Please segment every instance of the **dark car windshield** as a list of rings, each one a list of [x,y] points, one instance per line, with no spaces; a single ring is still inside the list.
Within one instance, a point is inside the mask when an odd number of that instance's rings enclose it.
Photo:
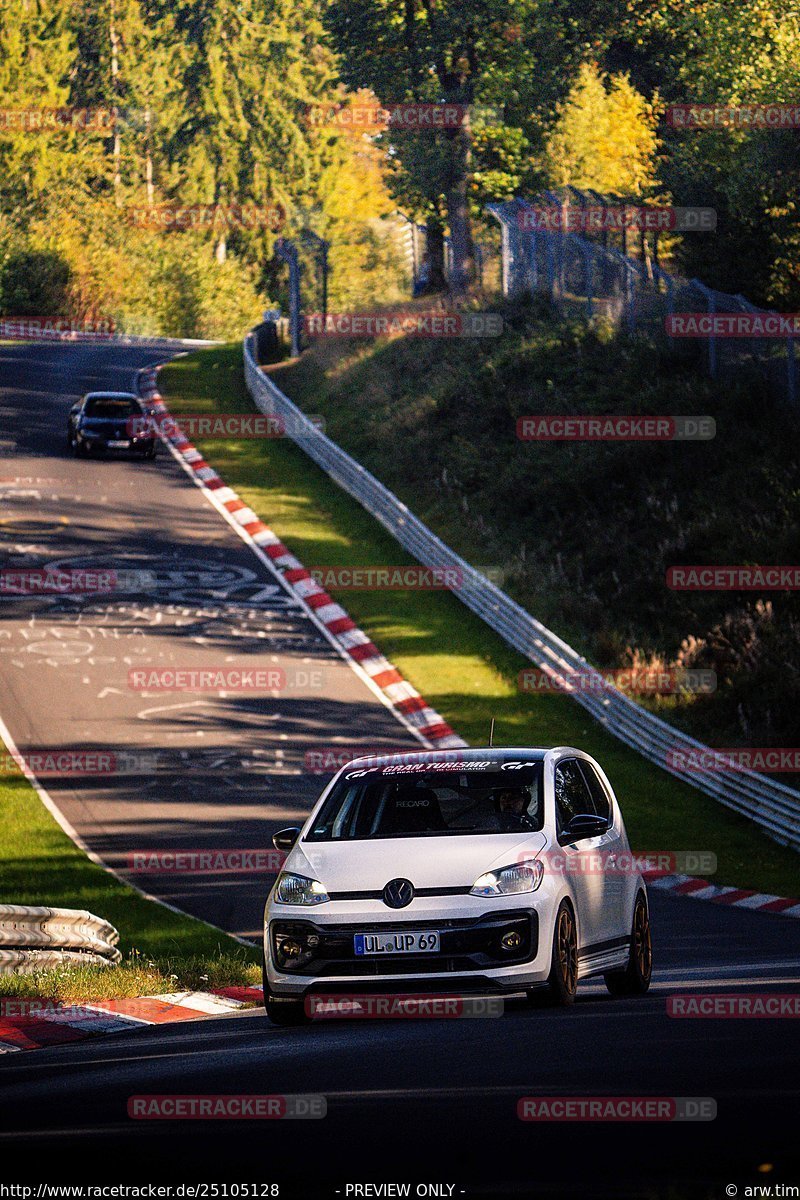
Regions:
[[[86,416],[98,419],[124,419],[132,415],[141,415],[141,409],[136,400],[132,398],[95,397],[87,400],[84,407],[84,412]]]
[[[543,828],[542,762],[538,762],[501,769],[501,764],[494,761],[477,769],[474,761],[463,764],[441,764],[436,770],[423,763],[421,773],[397,774],[393,772],[414,770],[408,767],[357,768],[345,773],[331,791],[305,841],[350,840],[479,834],[526,833]]]

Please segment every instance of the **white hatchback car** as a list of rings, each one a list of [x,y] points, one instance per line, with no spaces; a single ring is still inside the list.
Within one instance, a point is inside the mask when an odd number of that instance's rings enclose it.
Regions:
[[[276,1024],[297,1024],[307,1019],[306,998],[320,993],[535,994],[545,984],[558,1004],[572,1003],[580,978],[602,974],[611,994],[644,994],[653,968],[646,885],[632,857],[619,806],[604,771],[586,753],[568,746],[549,749],[487,749],[414,753],[357,759],[343,767],[326,788],[302,829],[285,829],[273,837],[276,848],[290,852],[266,903],[264,927],[264,991],[267,1013]]]

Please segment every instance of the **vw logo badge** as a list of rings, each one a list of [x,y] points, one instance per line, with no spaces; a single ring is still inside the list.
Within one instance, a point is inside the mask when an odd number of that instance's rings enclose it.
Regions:
[[[408,879],[396,878],[387,883],[383,890],[383,901],[389,907],[395,909],[403,908],[409,905],[414,897],[414,887]]]

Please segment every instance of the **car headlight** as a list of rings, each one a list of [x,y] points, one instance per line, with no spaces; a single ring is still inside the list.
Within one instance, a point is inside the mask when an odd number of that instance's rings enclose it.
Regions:
[[[278,903],[307,906],[321,904],[329,901],[329,897],[324,887],[319,881],[288,872],[284,872],[279,877],[276,885],[274,898]]]
[[[510,895],[533,892],[540,886],[544,872],[543,863],[539,860],[512,865],[482,874],[473,884],[470,894],[479,896]]]

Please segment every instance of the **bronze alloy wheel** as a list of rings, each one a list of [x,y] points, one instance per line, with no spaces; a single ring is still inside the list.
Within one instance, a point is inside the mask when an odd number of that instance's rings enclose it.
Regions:
[[[635,958],[639,974],[643,981],[649,982],[652,970],[652,946],[648,911],[644,900],[640,897],[637,901],[634,917],[633,934],[633,954]]]
[[[640,892],[636,900],[632,923],[629,958],[626,968],[606,973],[604,977],[609,992],[616,996],[626,996],[643,995],[648,991],[652,973],[653,959],[651,933],[648,908],[645,896]]]
[[[551,1002],[562,1006],[571,1005],[574,1001],[577,989],[578,977],[578,963],[577,930],[574,913],[568,902],[562,901],[557,913],[554,927],[551,964],[548,983]],[[530,1001],[535,1002],[536,992],[532,990],[528,993]]]

